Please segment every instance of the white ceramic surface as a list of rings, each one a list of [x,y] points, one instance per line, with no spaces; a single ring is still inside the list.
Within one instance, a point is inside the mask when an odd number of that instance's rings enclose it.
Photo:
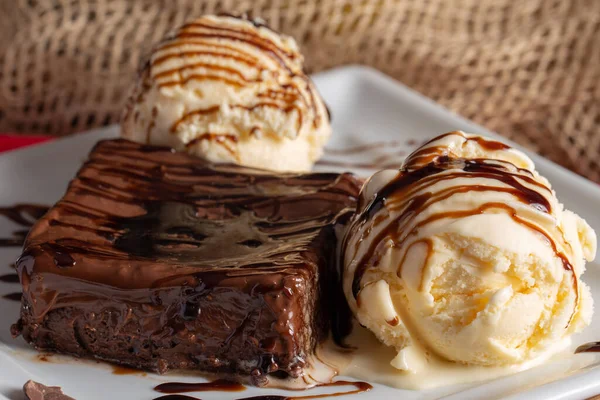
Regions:
[[[354,155],[351,159],[368,162],[382,156],[381,152],[392,153],[398,162],[420,142],[437,134],[458,129],[470,132],[497,136],[482,128],[453,114],[393,80],[367,68],[353,66],[333,70],[315,76],[316,83],[331,109],[333,119],[334,135],[328,147],[336,150],[374,142],[395,140],[398,145]],[[66,393],[79,400],[115,399],[148,400],[159,395],[151,389],[158,383],[175,380],[192,382],[201,380],[191,375],[171,374],[163,376],[151,374],[113,375],[111,365],[56,356],[49,357],[50,362],[41,362],[36,353],[20,339],[15,340],[10,337],[9,327],[17,319],[19,304],[0,298],[0,399],[22,399],[21,387],[26,380],[33,379],[48,385],[61,385]],[[427,391],[405,391],[377,385],[371,392],[342,398],[368,400],[394,398],[406,400],[443,398],[448,399],[582,399],[600,393],[600,370],[595,363],[599,360],[592,354],[573,356],[515,375],[491,381]],[[119,128],[111,127],[0,155],[0,207],[22,202],[49,204],[58,200],[90,149],[98,139],[116,136]],[[532,156],[541,173],[549,179],[566,206],[583,216],[600,233],[600,214],[596,211],[600,200],[600,187],[536,155]],[[286,393],[282,391],[250,388],[242,393],[197,393],[203,399],[233,399],[250,396]],[[600,311],[592,326],[574,338],[574,345],[600,339]],[[600,301],[600,272],[597,264],[590,264],[584,278],[590,284],[596,301]],[[10,273],[9,266],[19,254],[18,248],[0,248],[0,274]],[[0,219],[0,237],[8,237],[16,227],[5,219]],[[19,285],[0,283],[0,296],[20,289]],[[350,156],[338,156],[329,153],[325,159],[342,161]],[[345,169],[319,165],[316,170]],[[296,395],[319,393],[319,389],[304,393],[292,393]],[[358,174],[366,175],[371,171],[355,170]]]

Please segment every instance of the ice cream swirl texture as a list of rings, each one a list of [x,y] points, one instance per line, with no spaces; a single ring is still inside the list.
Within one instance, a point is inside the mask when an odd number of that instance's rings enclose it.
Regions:
[[[255,21],[229,16],[203,16],[180,27],[156,46],[142,69],[125,111],[122,122],[122,136],[143,143],[169,146],[180,151],[185,151],[213,162],[233,163],[279,171],[307,171],[322,154],[322,150],[331,133],[327,108],[312,82],[303,71],[303,58],[294,40],[278,33]]]
[[[386,345],[395,347],[398,352],[391,365],[411,372],[419,368],[419,363],[431,357],[464,364],[494,366],[520,363],[551,352],[555,345],[590,324],[593,306],[589,288],[580,278],[585,269],[585,260],[593,260],[596,252],[596,234],[584,220],[561,206],[547,180],[538,174],[531,160],[523,153],[497,141],[461,132],[450,132],[429,141],[407,158],[399,170],[384,170],[371,177],[362,190],[357,213],[344,239],[342,253],[344,268],[344,292],[352,310],[360,323],[372,331]]]

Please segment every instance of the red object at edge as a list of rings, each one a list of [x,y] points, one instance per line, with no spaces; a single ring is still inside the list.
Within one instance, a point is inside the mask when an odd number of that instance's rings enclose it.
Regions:
[[[35,135],[28,135],[6,134],[0,134],[0,153],[28,146],[39,143],[46,142],[55,138],[51,136]]]

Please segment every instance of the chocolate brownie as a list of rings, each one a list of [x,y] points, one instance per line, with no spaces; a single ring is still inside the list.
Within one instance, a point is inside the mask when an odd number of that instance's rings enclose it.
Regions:
[[[20,334],[37,349],[95,358],[163,373],[170,369],[195,369],[227,375],[248,376],[255,385],[268,384],[268,375],[300,378],[317,343],[327,335],[332,302],[327,298],[335,274],[334,257],[336,242],[334,227],[341,215],[353,211],[361,183],[350,174],[311,173],[307,174],[281,174],[229,165],[214,165],[168,148],[142,145],[121,139],[98,142],[61,200],[32,228],[16,266],[24,289],[20,320],[13,327],[14,336]]]

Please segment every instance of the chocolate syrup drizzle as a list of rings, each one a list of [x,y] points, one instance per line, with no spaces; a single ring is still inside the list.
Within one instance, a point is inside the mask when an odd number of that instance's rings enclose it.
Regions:
[[[530,170],[520,169],[509,163],[497,160],[452,158],[448,154],[448,148],[441,146],[427,146],[431,143],[449,135],[459,135],[467,140],[475,140],[483,148],[491,151],[509,148],[505,144],[476,137],[467,139],[461,132],[451,132],[427,143],[408,158],[397,177],[380,189],[372,199],[360,199],[370,201],[366,204],[359,204],[358,212],[348,232],[357,231],[367,223],[386,224],[377,237],[369,240],[370,246],[360,257],[352,279],[352,294],[356,298],[361,288],[361,280],[370,265],[377,265],[377,248],[384,241],[390,240],[399,248],[410,238],[410,233],[434,221],[447,218],[454,219],[485,213],[491,210],[503,210],[516,222],[538,232],[545,237],[562,263],[565,270],[574,271],[567,256],[559,250],[554,237],[542,228],[520,216],[516,209],[504,203],[492,202],[471,210],[441,212],[421,221],[411,228],[411,232],[405,232],[401,227],[411,226],[411,221],[431,205],[459,193],[492,191],[507,193],[519,201],[544,213],[552,213],[552,207],[548,198],[553,196],[551,189],[535,178]],[[483,178],[490,181],[496,181],[504,185],[455,185],[436,192],[425,190],[443,180]],[[377,214],[385,208],[391,211],[402,211],[396,219],[376,218]],[[432,252],[432,243],[427,240],[422,241]],[[574,291],[578,293],[576,277],[573,273]],[[349,251],[347,239],[343,244],[343,252]],[[563,247],[568,247],[566,240]]]
[[[305,400],[344,396],[345,395],[357,394],[370,391],[373,387],[369,383],[357,381],[337,381],[319,385],[321,387],[355,386],[355,390],[323,394],[295,396],[267,395],[263,395],[240,398],[236,400]],[[244,385],[233,385],[234,390],[230,390],[228,385],[232,382],[218,380],[213,382],[193,384],[169,383],[157,386],[156,391],[160,386],[168,385],[168,391],[157,390],[164,393],[176,393],[202,391],[239,391],[239,387],[245,389]],[[197,398],[185,395],[175,394],[171,394],[166,396],[161,396],[153,400],[201,400]],[[182,388],[184,390],[174,391],[178,388]],[[194,389],[195,386],[199,389]]]
[[[40,205],[23,203],[8,207],[0,207],[0,215],[7,218],[18,225],[29,228],[48,211],[48,207]],[[0,247],[21,247],[30,229],[20,229],[13,232],[13,238],[0,238]]]
[[[448,156],[449,149],[444,146],[429,146],[430,144],[450,136],[460,136],[466,140],[466,142],[475,142],[483,149],[489,151],[495,151],[506,150],[511,147],[499,141],[489,140],[479,136],[467,138],[462,132],[454,131],[433,138],[426,142],[416,151],[411,154],[405,161],[405,165],[424,165],[434,161],[437,158],[443,156]]]
[[[255,96],[256,100],[248,104],[229,104],[230,108],[244,110],[251,113],[265,108],[277,110],[287,113],[295,112],[297,116],[297,129],[299,133],[304,120],[311,119],[313,128],[318,128],[328,116],[325,107],[318,104],[316,90],[312,82],[299,66],[298,53],[294,51],[288,51],[267,35],[261,34],[262,23],[239,17],[227,15],[222,17],[235,18],[248,21],[255,26],[229,23],[226,18],[220,23],[203,18],[192,21],[182,26],[172,35],[163,40],[156,48],[153,56],[142,73],[146,81],[146,86],[150,85],[152,80],[161,88],[182,86],[191,81],[216,81],[224,83],[237,89],[263,83],[267,80],[278,80],[273,86],[268,84]],[[231,135],[205,131],[197,141],[214,141],[237,157],[237,135],[233,141]],[[171,132],[176,132],[179,125],[191,119],[200,118],[209,118],[220,111],[219,105],[206,108],[190,110],[171,126]],[[170,67],[164,64],[173,59],[181,61],[176,67]],[[148,127],[148,137],[155,124],[153,120]],[[135,101],[140,102],[143,95],[140,91]],[[209,56],[214,62],[207,62],[203,56]],[[130,113],[132,109],[131,104],[125,112]],[[264,79],[265,72],[270,72],[269,77]]]
[[[49,207],[43,205],[22,203],[7,207],[0,207],[0,215],[4,216],[15,223],[25,227],[29,227],[31,226],[48,211]]]
[[[147,155],[133,153],[139,145],[123,140],[101,142],[102,151],[93,153],[82,174],[71,183],[71,190],[54,208],[54,213],[48,222],[61,235],[52,241],[55,264],[60,267],[71,267],[75,263],[73,256],[81,253],[85,246],[85,254],[153,260],[157,258],[200,266],[244,268],[269,262],[286,265],[293,261],[296,250],[290,247],[288,238],[304,236],[308,239],[335,218],[334,212],[352,202],[352,193],[358,183],[348,183],[349,192],[323,190],[322,183],[331,181],[337,174],[280,175],[289,178],[281,183],[279,176],[261,174],[257,171],[238,167],[211,167],[199,159],[193,163],[179,158],[180,154],[172,154],[165,148],[150,146],[140,146]],[[294,220],[294,203],[300,199],[315,207],[313,220]],[[110,203],[113,209],[100,209],[83,203],[90,195]],[[39,243],[39,232],[33,231],[28,245]],[[56,217],[61,214],[73,215],[72,223]],[[223,240],[227,237],[233,246],[222,247]],[[121,188],[125,183],[132,188],[125,194]],[[255,171],[257,175],[244,175]],[[218,176],[215,169],[222,169]],[[167,153],[155,155],[151,152]]]
[[[137,375],[146,376],[146,372],[142,370],[128,367],[116,364],[112,366],[112,374],[115,375]]]
[[[48,207],[40,205],[23,203],[8,207],[0,207],[0,215],[5,217],[15,223],[24,227],[30,227],[48,211]],[[13,232],[13,238],[0,238],[0,247],[18,247],[22,246],[30,229],[20,229]],[[19,283],[19,276],[15,273],[5,274],[0,276],[0,282],[9,283]],[[14,292],[2,296],[3,299],[11,301],[21,301],[22,293]],[[9,266],[14,269],[14,263]]]
[[[0,247],[19,247],[23,245],[24,239],[16,235],[14,235],[18,237],[10,238],[0,238]]]
[[[17,274],[13,273],[14,274],[8,274],[0,275],[0,282],[9,283],[19,283],[19,279]]]
[[[20,292],[13,292],[15,293],[10,293],[2,296],[2,298],[8,300],[13,301],[20,302],[22,297],[22,293]]]
[[[575,351],[575,354],[591,352],[600,352],[600,342],[590,342],[579,346]]]
[[[192,392],[212,391],[231,392],[245,391],[246,387],[239,383],[223,379],[218,379],[214,381],[202,383],[193,383],[171,382],[161,384],[156,386],[153,390],[163,393],[172,394]]]

